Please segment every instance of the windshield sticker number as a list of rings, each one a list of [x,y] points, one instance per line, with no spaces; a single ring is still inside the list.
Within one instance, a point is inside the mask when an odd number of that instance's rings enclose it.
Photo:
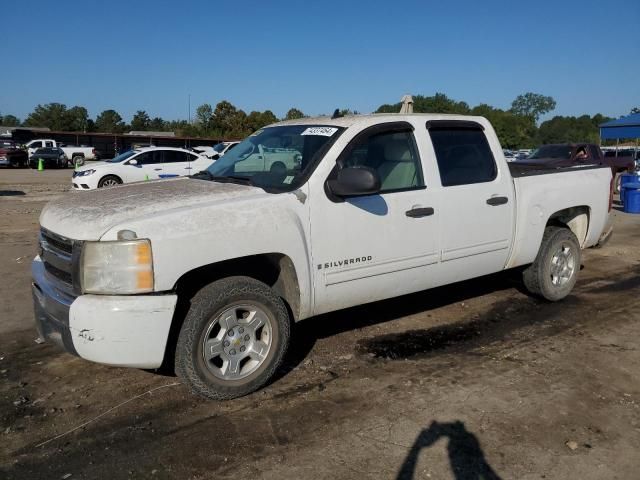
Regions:
[[[303,131],[300,135],[308,135],[323,136],[330,137],[339,129],[334,127],[310,127]]]

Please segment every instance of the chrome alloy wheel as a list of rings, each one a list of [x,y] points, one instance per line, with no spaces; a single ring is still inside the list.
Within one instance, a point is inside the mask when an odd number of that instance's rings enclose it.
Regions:
[[[268,354],[273,340],[271,319],[260,306],[253,304],[240,304],[229,307],[211,321],[203,338],[202,353],[205,366],[216,377],[223,380],[239,380],[253,373],[262,365]]]
[[[575,256],[572,251],[571,245],[567,243],[562,243],[559,249],[554,254],[551,260],[550,272],[552,284],[556,286],[564,286],[573,276],[576,270],[576,265]]]

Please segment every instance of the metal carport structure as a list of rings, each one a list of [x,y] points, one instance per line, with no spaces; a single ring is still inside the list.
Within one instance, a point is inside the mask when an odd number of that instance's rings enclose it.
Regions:
[[[614,120],[600,124],[600,136],[601,140],[608,139],[640,139],[640,113],[636,113]]]

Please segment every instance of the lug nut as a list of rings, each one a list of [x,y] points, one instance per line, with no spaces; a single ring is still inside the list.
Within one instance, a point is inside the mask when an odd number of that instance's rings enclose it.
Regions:
[[[250,337],[249,335],[245,335],[244,339],[245,341],[249,341]]]
[[[236,350],[234,349],[233,348],[230,352],[231,355],[235,355],[236,354]]]
[[[240,349],[241,352],[243,352],[247,349],[246,348],[245,346],[241,346]]]
[[[231,330],[233,329],[229,330],[228,335],[229,336],[233,336],[234,334],[233,330]]]
[[[244,328],[240,327],[238,330],[241,335],[244,331]]]
[[[224,347],[228,347],[230,344],[230,342],[228,341],[224,341]]]

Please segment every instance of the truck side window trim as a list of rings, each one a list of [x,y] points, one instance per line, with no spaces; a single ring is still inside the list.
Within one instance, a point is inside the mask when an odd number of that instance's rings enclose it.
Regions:
[[[355,136],[347,145],[340,154],[336,160],[336,164],[325,181],[325,191],[329,199],[339,204],[344,199],[337,198],[330,194],[326,187],[328,180],[335,179],[339,170],[345,167],[345,162],[352,154],[357,147],[362,145],[371,138],[387,134],[402,133],[409,133],[409,148],[415,163],[416,173],[416,181],[417,185],[408,187],[383,189],[374,195],[404,192],[408,191],[423,190],[427,188],[424,181],[422,169],[422,163],[417,146],[414,134],[414,126],[407,122],[402,121],[400,122],[391,122],[379,124],[366,128]]]
[[[479,130],[484,131],[484,127],[479,123],[474,121],[460,120],[430,120],[426,122],[426,129],[434,129],[438,128],[443,129],[448,129],[452,128],[457,129],[475,129]]]

